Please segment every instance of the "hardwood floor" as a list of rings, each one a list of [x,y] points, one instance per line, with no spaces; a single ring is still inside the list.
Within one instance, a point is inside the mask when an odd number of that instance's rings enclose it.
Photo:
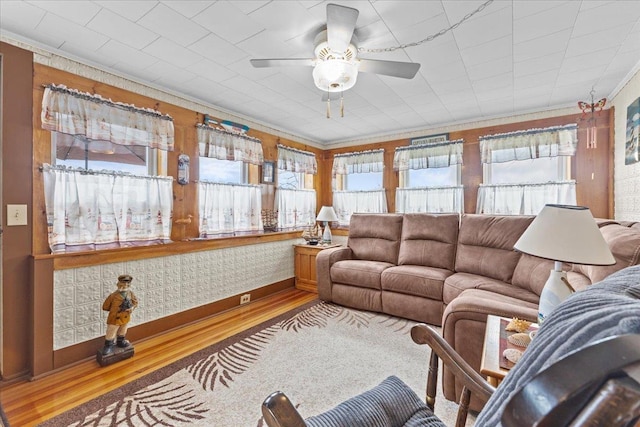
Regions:
[[[0,400],[11,426],[33,426],[158,369],[174,362],[192,353],[316,299],[318,295],[292,288],[273,295],[216,315],[204,320],[170,331],[159,336],[135,343],[135,356],[131,359],[101,368],[93,358],[72,367],[31,382],[25,381],[0,388]]]

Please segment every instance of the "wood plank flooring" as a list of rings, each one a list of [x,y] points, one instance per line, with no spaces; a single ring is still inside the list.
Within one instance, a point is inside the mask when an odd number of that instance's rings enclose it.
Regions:
[[[16,383],[0,389],[0,401],[7,416],[10,426],[33,426],[103,394],[122,386],[155,370],[170,364],[190,354],[316,299],[318,295],[292,288],[216,315],[204,320],[170,331],[159,336],[135,343],[135,356],[131,359],[102,368],[92,359],[34,381]]]

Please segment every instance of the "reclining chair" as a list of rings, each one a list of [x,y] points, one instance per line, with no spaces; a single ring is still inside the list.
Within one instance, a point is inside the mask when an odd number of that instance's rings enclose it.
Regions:
[[[434,329],[424,324],[415,325],[410,333],[415,343],[430,345],[431,351],[425,403],[397,377],[390,377],[374,388],[350,399],[324,413],[304,419],[284,393],[276,392],[267,397],[262,406],[262,412],[268,427],[392,427],[445,426],[434,414],[439,359],[446,365],[464,385],[460,398],[456,427],[463,427],[466,422],[469,400],[472,393],[486,403],[475,422],[477,427],[493,426],[516,427],[533,426],[548,427],[579,426],[640,427],[640,265],[623,270],[571,297],[561,304],[545,322],[519,362],[496,389],[466,363]]]

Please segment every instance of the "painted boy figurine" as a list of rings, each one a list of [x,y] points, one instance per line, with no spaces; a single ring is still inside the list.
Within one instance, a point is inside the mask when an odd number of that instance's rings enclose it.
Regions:
[[[128,348],[131,344],[125,337],[131,313],[138,306],[138,301],[136,296],[130,289],[130,285],[133,279],[131,275],[121,275],[118,277],[117,290],[108,296],[105,300],[102,307],[104,311],[108,311],[107,324],[107,329],[105,339],[105,344],[100,353],[104,356],[113,353],[115,344],[121,348]]]

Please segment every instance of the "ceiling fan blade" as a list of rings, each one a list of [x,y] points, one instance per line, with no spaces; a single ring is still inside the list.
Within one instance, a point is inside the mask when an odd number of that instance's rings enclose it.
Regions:
[[[330,49],[337,53],[341,53],[345,52],[351,41],[359,13],[358,9],[332,4],[327,4],[327,42]]]
[[[271,67],[288,66],[306,66],[313,67],[315,64],[315,59],[308,59],[286,58],[273,58],[271,59],[251,59],[250,62],[254,67],[259,68]]]
[[[359,71],[385,75],[409,79],[413,78],[416,74],[420,67],[419,63],[377,60],[365,59],[360,59]]]

